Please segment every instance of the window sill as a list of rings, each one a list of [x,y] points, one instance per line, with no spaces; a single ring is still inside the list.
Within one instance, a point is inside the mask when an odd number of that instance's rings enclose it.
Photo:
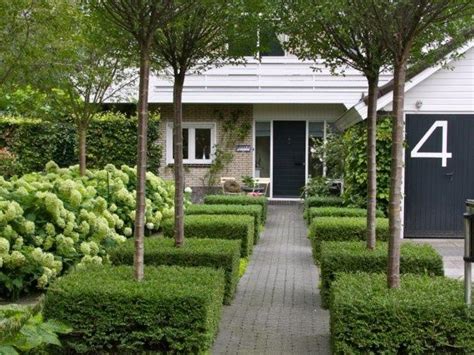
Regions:
[[[183,164],[184,168],[210,168],[210,167],[212,163],[185,163]],[[174,166],[174,164],[167,164],[168,169],[169,168],[173,168]]]

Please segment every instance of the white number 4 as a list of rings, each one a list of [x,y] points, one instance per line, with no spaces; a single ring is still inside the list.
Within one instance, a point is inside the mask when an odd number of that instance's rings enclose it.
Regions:
[[[447,167],[447,159],[452,158],[452,153],[447,152],[448,126],[448,121],[435,121],[434,123],[416,145],[411,152],[411,158],[440,158],[442,161],[442,167]],[[442,128],[442,152],[419,152],[420,149],[437,128]]]

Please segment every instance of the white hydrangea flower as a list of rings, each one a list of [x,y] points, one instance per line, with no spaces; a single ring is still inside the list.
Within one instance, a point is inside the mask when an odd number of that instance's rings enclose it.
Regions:
[[[132,228],[128,227],[127,226],[124,230],[124,235],[128,237],[132,235],[133,231],[132,232]]]
[[[148,223],[146,223],[146,228],[150,230],[153,230],[154,228],[154,224],[150,222]]]
[[[192,193],[192,188],[190,187],[186,187],[184,190],[185,193]]]
[[[0,237],[0,256],[8,254],[8,253],[10,249],[10,243],[7,239],[3,238]]]

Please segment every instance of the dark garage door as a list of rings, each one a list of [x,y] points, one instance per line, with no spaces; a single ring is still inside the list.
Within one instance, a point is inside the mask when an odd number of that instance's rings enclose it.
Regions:
[[[461,237],[463,232],[463,222],[464,202],[466,198],[474,198],[474,115],[407,115],[406,120],[407,143],[406,152],[405,191],[405,237]]]

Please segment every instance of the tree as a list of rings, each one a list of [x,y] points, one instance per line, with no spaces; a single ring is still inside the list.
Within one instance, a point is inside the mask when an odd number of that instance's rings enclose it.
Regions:
[[[400,284],[400,257],[401,217],[403,158],[404,130],[404,100],[405,84],[408,64],[415,66],[422,62],[433,62],[432,51],[440,51],[449,39],[464,35],[464,29],[472,26],[472,18],[474,6],[471,0],[371,0],[367,5],[367,20],[371,23],[375,30],[380,32],[389,52],[394,72],[393,87],[392,149],[391,178],[389,207],[390,233],[387,278],[388,288],[398,288]]]
[[[158,28],[165,26],[174,15],[172,4],[173,0],[94,0],[91,4],[113,25],[124,32],[124,45],[132,42],[139,52],[139,68],[138,131],[137,164],[137,186],[136,211],[134,229],[135,246],[134,265],[134,277],[140,282],[144,276],[144,221],[146,185],[147,151],[148,103],[148,91],[150,71],[150,60],[155,36]]]
[[[48,75],[42,75],[48,71],[55,59],[57,49],[63,45],[58,39],[64,29],[63,22],[68,15],[69,4],[62,0],[0,0],[0,87],[6,87],[41,82],[48,79]]]
[[[284,0],[278,17],[282,18],[282,31],[289,36],[287,47],[301,59],[308,59],[316,61],[322,57],[324,64],[330,68],[332,72],[342,72],[348,66],[363,73],[368,82],[367,139],[367,167],[368,171],[367,192],[367,249],[374,249],[376,240],[376,205],[377,187],[376,142],[378,86],[380,73],[386,66],[389,61],[388,55],[382,35],[372,25],[366,16],[367,6],[365,2],[350,0],[312,0],[290,1]]]
[[[130,62],[124,49],[117,42],[119,37],[113,33],[114,29],[107,25],[96,13],[92,12],[76,3],[72,3],[73,8],[67,28],[69,32],[69,40],[61,54],[61,60],[55,62],[55,78],[53,86],[57,93],[57,105],[65,107],[76,125],[78,136],[80,174],[85,176],[86,168],[86,144],[87,130],[91,119],[106,101],[117,98],[116,96],[136,82],[136,72],[130,68]]]
[[[255,23],[258,12],[250,12],[248,8],[257,9],[259,1],[205,0],[182,0],[181,4],[186,4],[185,10],[166,26],[156,33],[154,50],[156,61],[160,66],[163,60],[170,68],[174,81],[173,92],[174,124],[173,135],[175,187],[175,242],[177,247],[184,245],[184,216],[183,203],[184,181],[183,155],[182,116],[182,94],[186,74],[190,72],[199,72],[211,67],[235,62],[242,56],[231,51],[228,46],[230,35],[235,46],[240,46],[242,38],[247,38],[248,33],[257,33],[257,28],[250,25]],[[180,2],[176,1],[175,6],[180,6]]]

